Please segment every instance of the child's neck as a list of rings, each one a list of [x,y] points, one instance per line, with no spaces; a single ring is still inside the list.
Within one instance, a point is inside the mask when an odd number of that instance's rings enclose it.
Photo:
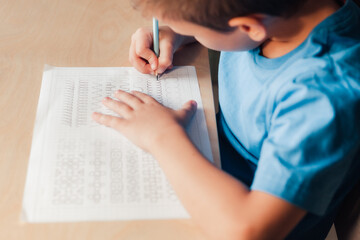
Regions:
[[[262,55],[268,58],[274,58],[282,56],[290,52],[299,46],[308,36],[313,29],[321,22],[340,8],[340,7],[335,0],[320,0],[314,1],[308,0],[299,12],[294,16],[285,20],[281,18],[272,18],[268,26],[268,33],[270,37],[268,39],[262,46]]]

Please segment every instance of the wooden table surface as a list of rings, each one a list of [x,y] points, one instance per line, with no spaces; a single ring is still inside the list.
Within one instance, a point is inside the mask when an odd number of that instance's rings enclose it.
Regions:
[[[89,222],[71,223],[30,224],[20,221],[23,193],[31,144],[32,135],[44,64],[73,67],[77,66],[98,67],[130,66],[128,59],[128,51],[131,34],[140,26],[151,26],[151,19],[143,19],[139,13],[132,9],[128,0],[0,0],[0,117],[0,239],[49,239],[53,240],[78,239],[99,239],[103,240],[112,239],[140,240],[153,239],[175,240],[179,239],[194,240],[206,238],[191,220]],[[214,156],[218,163],[219,159],[213,99],[209,70],[207,50],[195,44],[186,47],[175,55],[175,65],[196,65]]]

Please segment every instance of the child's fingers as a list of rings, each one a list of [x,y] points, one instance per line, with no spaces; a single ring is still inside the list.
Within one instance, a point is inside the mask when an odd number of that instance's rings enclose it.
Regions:
[[[132,91],[132,94],[139,98],[140,99],[145,103],[147,103],[158,102],[155,99],[148,95],[144,93],[137,91]]]
[[[125,103],[114,100],[108,97],[107,97],[103,99],[103,103],[106,107],[115,112],[121,116],[125,118],[129,118],[130,117],[133,110],[131,107],[126,104]]]
[[[132,65],[140,72],[146,74],[153,74],[154,72],[151,68],[150,64],[145,61],[145,60],[140,57],[135,53],[135,49],[134,47],[130,47],[129,54],[129,60]]]
[[[135,109],[140,106],[139,105],[143,104],[142,100],[136,96],[132,94],[121,90],[117,90],[114,95],[117,99],[123,102],[133,109]]]
[[[116,117],[99,113],[95,112],[92,114],[92,118],[98,123],[105,126],[113,128],[119,131],[122,129],[122,126],[125,120],[118,117]]]
[[[153,71],[157,70],[158,66],[158,60],[156,55],[152,50],[142,43],[137,43],[135,47],[135,54],[140,57],[144,59],[149,63],[151,68]]]

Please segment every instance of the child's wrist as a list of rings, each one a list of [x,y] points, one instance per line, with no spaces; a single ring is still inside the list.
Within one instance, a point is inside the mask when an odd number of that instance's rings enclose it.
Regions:
[[[188,138],[184,128],[179,125],[175,125],[170,127],[164,128],[164,131],[162,131],[153,138],[152,141],[151,146],[147,149],[149,149],[149,153],[153,155],[154,156],[156,156],[163,153],[164,152],[164,148],[174,148],[183,141]]]

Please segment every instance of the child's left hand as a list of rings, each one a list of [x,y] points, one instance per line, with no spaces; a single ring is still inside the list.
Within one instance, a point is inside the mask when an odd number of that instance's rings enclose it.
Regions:
[[[117,117],[94,112],[92,118],[97,122],[101,124],[115,129],[120,132],[131,141],[146,151],[150,152],[155,147],[154,145],[165,138],[176,136],[179,130],[184,131],[183,127],[185,127],[192,117],[196,110],[197,105],[195,101],[187,101],[180,110],[173,110],[163,106],[153,98],[143,93],[135,91],[128,93],[121,90],[117,90],[114,95],[116,99],[112,99],[108,97],[104,98],[102,102],[106,106],[122,117]]]

